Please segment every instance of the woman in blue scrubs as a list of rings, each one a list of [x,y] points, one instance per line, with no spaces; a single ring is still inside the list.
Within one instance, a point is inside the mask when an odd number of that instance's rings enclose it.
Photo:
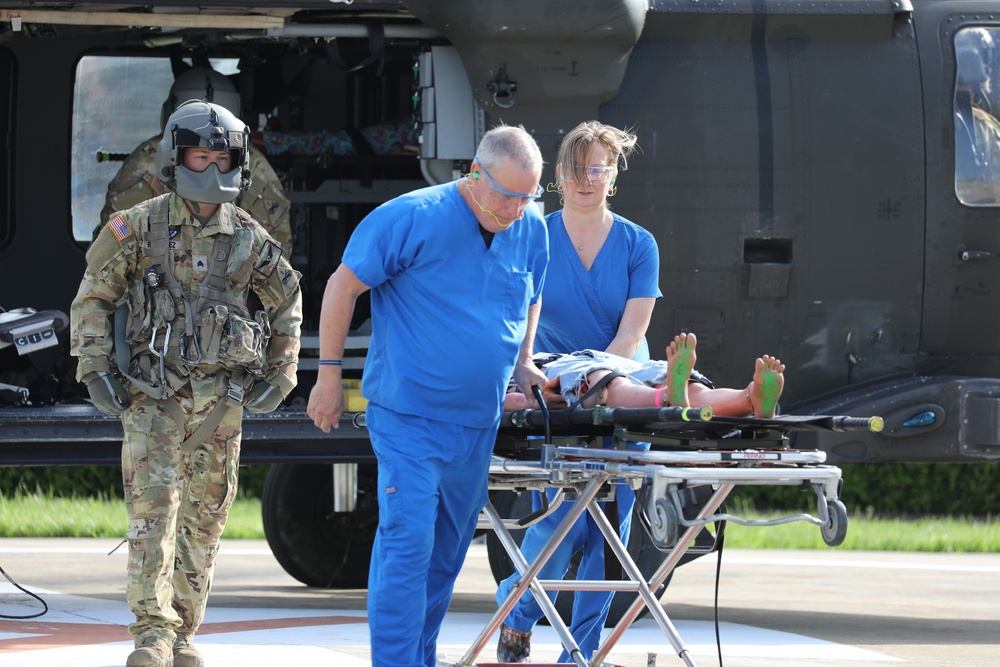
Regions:
[[[565,353],[592,348],[644,362],[650,358],[645,336],[655,301],[662,296],[658,287],[659,257],[656,241],[647,230],[611,211],[607,199],[616,193],[616,179],[637,143],[635,134],[591,120],[572,129],[561,142],[556,169],[556,188],[563,199],[563,208],[547,216],[550,256],[534,350]],[[577,579],[604,579],[604,538],[588,513],[583,515],[539,574],[540,579],[563,578],[573,555],[582,548],[583,554],[577,573]],[[531,630],[544,613],[529,591],[522,596],[502,626],[497,653],[499,662],[528,662]],[[605,591],[575,592],[570,631],[587,659],[596,650],[614,593]],[[569,508],[564,508],[526,530],[521,549],[530,563]],[[620,532],[624,543],[628,540],[634,495],[626,484],[617,485]],[[501,583],[497,593],[498,604],[505,600],[520,576],[516,573]],[[565,650],[558,662],[574,662]]]

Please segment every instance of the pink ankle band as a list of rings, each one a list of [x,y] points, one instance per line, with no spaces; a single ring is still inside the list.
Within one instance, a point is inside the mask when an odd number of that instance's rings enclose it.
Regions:
[[[662,395],[666,387],[662,386],[657,389],[654,397],[655,405],[658,407],[666,407],[662,402]]]

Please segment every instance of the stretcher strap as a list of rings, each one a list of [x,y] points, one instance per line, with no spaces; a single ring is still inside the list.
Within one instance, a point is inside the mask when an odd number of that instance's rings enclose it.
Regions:
[[[626,374],[615,372],[610,372],[592,385],[579,399],[578,404],[581,405],[588,399],[601,391],[613,380],[620,377],[626,377]]]

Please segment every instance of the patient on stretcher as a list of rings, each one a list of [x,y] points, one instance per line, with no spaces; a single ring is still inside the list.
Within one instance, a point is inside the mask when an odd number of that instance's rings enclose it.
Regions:
[[[764,355],[756,360],[752,379],[745,389],[729,388],[715,388],[707,378],[694,370],[696,359],[696,336],[692,333],[681,333],[666,347],[666,360],[640,362],[595,350],[587,350],[565,354],[535,354],[535,360],[549,380],[542,393],[547,406],[553,408],[580,405],[587,409],[601,404],[611,407],[711,407],[714,414],[721,416],[753,416],[759,418],[770,418],[774,416],[784,382],[784,365],[776,358]],[[521,393],[513,386],[506,395],[503,409],[507,412],[536,407],[535,401]]]

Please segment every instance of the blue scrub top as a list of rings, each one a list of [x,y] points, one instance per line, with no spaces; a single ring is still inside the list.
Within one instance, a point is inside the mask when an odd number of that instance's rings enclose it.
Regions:
[[[648,297],[659,299],[663,296],[658,286],[659,258],[657,244],[649,231],[618,215],[613,215],[613,222],[606,240],[589,270],[585,269],[566,230],[561,209],[546,216],[550,247],[550,261],[543,293],[543,303],[534,346],[534,351],[566,353],[587,349],[605,350],[615,336],[628,299]],[[641,362],[650,359],[648,347],[644,338],[633,358]]]
[[[478,221],[460,195],[458,181],[418,190],[386,202],[369,214],[352,234],[342,260],[363,283],[371,287],[372,333],[361,389],[365,398],[393,411],[476,428],[488,428],[499,422],[503,397],[525,333],[528,306],[539,301],[548,263],[548,233],[537,207],[529,204],[522,219],[495,235],[489,249],[484,242]]]

